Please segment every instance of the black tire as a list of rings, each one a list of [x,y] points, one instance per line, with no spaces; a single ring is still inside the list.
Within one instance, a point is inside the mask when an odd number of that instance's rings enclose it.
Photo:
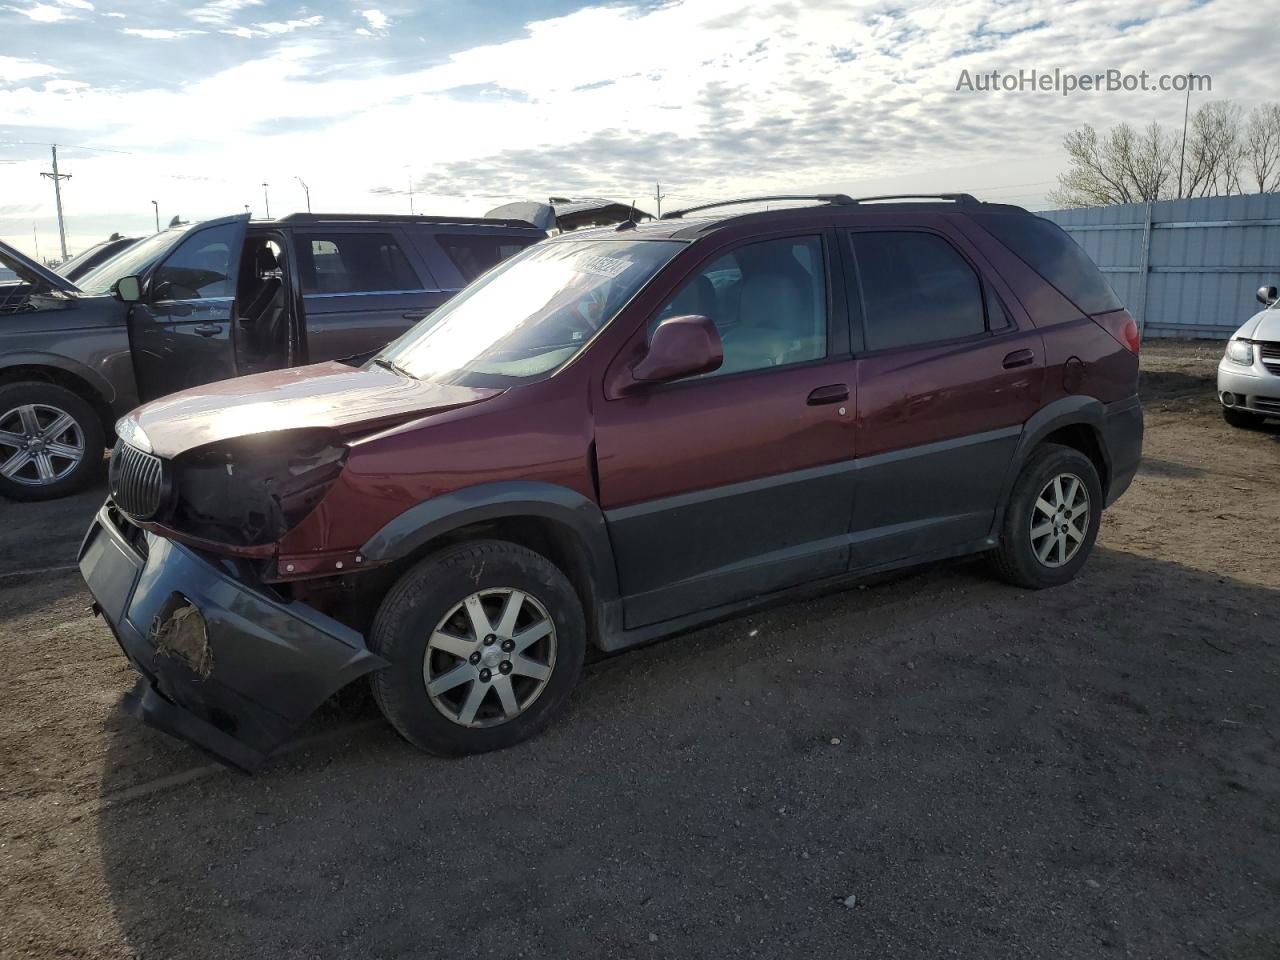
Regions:
[[[1233,408],[1222,407],[1223,420],[1232,427],[1244,429],[1251,429],[1259,427],[1264,420],[1262,416],[1246,411]]]
[[[455,545],[428,557],[404,574],[383,599],[369,636],[369,648],[389,661],[390,666],[370,677],[374,698],[385,717],[406,740],[426,751],[442,755],[464,755],[509,747],[540,733],[563,709],[580,675],[586,649],[586,628],[579,598],[565,575],[545,557],[518,545],[504,541],[486,540]],[[428,693],[424,673],[429,638],[448,613],[471,595],[505,588],[518,590],[533,598],[545,611],[554,626],[554,661],[543,686],[523,711],[493,726],[469,727],[446,715]],[[488,708],[496,707],[497,694],[485,693]]]
[[[73,418],[83,444],[83,454],[78,463],[63,476],[48,482],[30,482],[39,478],[31,473],[35,465],[29,464],[18,471],[18,476],[28,482],[0,475],[0,494],[13,500],[26,501],[50,500],[66,496],[85,488],[100,478],[104,471],[105,431],[99,415],[90,404],[78,394],[60,385],[39,381],[19,381],[0,386],[0,420],[19,408],[33,405],[44,411],[57,410]],[[10,461],[17,449],[4,444],[0,449],[0,461]],[[0,429],[13,434],[13,424],[6,420],[0,423]],[[59,471],[67,462],[54,460],[55,468]]]
[[[987,556],[995,576],[1012,584],[1033,589],[1055,586],[1071,580],[1085,563],[1095,541],[1102,513],[1103,496],[1096,468],[1088,457],[1073,448],[1055,444],[1044,444],[1032,453],[1014,485],[1001,528],[999,546]],[[1080,479],[1088,498],[1087,525],[1083,531],[1083,537],[1065,561],[1053,567],[1039,558],[1033,543],[1031,520],[1041,493],[1060,474]],[[1055,561],[1055,548],[1049,547],[1049,562]],[[1037,514],[1037,519],[1044,523],[1044,514]],[[1062,523],[1069,522],[1069,514]]]

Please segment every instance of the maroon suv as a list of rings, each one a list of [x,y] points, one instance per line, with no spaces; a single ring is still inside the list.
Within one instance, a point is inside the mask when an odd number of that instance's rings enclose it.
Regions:
[[[439,754],[504,748],[536,733],[564,708],[589,647],[614,652],[809,587],[942,558],[985,553],[999,577],[1028,588],[1069,581],[1088,557],[1104,509],[1128,487],[1141,458],[1137,328],[1093,264],[1057,226],[1017,208],[952,194],[925,201],[870,202],[823,195],[807,206],[718,216],[673,214],[659,221],[563,235],[536,245],[493,269],[377,355],[213,383],[145,405],[119,423],[110,494],[81,546],[80,566],[101,611],[142,676],[128,703],[145,719],[246,769],[255,766],[333,692],[368,673],[381,710],[407,740]]]

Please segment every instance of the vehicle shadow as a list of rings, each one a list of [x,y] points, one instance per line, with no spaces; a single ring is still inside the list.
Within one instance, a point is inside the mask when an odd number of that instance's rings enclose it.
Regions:
[[[107,495],[105,482],[72,496],[57,500],[38,502],[17,502],[0,498],[0,609],[5,617],[17,616],[53,602],[84,587],[75,568],[78,548],[94,514]]]
[[[283,756],[255,777],[222,772],[183,783],[180,770],[208,763],[188,749],[131,723],[112,724],[102,784],[101,853],[116,919],[136,954],[169,957],[448,957],[936,955],[1095,957],[1109,950],[1152,956],[1273,956],[1280,942],[1280,777],[1277,591],[1125,553],[1099,549],[1080,580],[1036,594],[989,581],[972,565],[935,568],[891,582],[777,607],[598,663],[590,668],[564,719],[535,740],[499,753],[449,760],[424,756],[398,740],[361,699],[316,722],[337,739]]]

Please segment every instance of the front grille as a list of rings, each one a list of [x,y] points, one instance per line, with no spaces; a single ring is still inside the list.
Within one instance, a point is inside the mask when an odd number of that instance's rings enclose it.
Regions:
[[[1276,412],[1280,414],[1280,400],[1260,397],[1253,397],[1252,404],[1256,409]]]
[[[1280,343],[1274,342],[1259,342],[1261,357],[1262,362],[1270,372],[1280,375]]]
[[[160,509],[163,490],[163,463],[159,458],[126,444],[122,440],[117,442],[110,459],[109,472],[109,482],[112,499],[123,512],[136,519],[149,519]]]

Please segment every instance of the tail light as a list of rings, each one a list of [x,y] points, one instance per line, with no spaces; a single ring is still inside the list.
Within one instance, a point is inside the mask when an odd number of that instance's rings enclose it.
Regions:
[[[1140,334],[1135,320],[1127,311],[1121,310],[1093,316],[1092,319],[1106,330],[1120,343],[1135,354],[1139,354],[1141,342]]]

